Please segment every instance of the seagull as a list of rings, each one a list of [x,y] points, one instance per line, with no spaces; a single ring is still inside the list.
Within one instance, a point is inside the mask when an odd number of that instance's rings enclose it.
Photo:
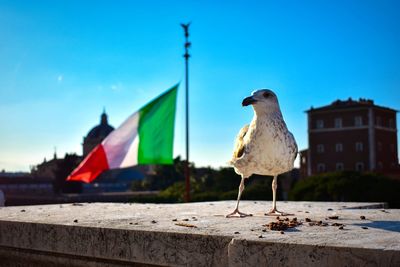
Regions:
[[[236,139],[233,155],[230,162],[237,174],[241,175],[241,180],[239,188],[236,206],[234,211],[225,217],[232,217],[237,214],[241,217],[251,216],[251,214],[243,213],[239,211],[239,204],[241,196],[245,186],[243,182],[253,174],[273,176],[272,186],[273,196],[272,208],[268,214],[273,216],[286,215],[291,215],[277,210],[276,205],[277,175],[293,170],[293,166],[298,150],[297,145],[293,135],[287,128],[281,112],[276,94],[272,90],[266,89],[260,89],[253,92],[251,96],[245,98],[242,103],[242,106],[252,105],[254,112],[254,116],[250,124],[243,127],[239,132]]]

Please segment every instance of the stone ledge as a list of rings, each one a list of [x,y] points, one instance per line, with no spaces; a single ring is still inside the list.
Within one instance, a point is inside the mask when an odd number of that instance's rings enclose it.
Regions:
[[[137,266],[142,267],[154,267],[158,265],[151,265],[136,263],[129,262],[100,259],[101,260],[91,257],[86,257],[74,255],[74,256],[62,254],[54,253],[48,253],[40,251],[31,250],[14,248],[0,247],[0,266],[27,266],[32,267],[55,266],[61,267],[88,266],[97,266],[120,267],[132,266],[135,267]]]
[[[383,207],[383,203],[339,203],[317,202],[278,202],[279,208],[292,213],[301,221],[310,218],[314,220],[325,220],[327,216],[337,215],[340,219],[327,221],[345,224],[343,231],[333,226],[309,226],[307,222],[282,234],[278,231],[265,230],[263,226],[276,218],[264,216],[271,203],[263,201],[241,201],[241,209],[245,212],[253,212],[253,217],[227,219],[223,216],[234,208],[235,201],[222,201],[184,204],[132,204],[92,203],[11,207],[0,208],[0,262],[8,263],[25,261],[51,264],[62,266],[124,266],[128,265],[145,266],[158,265],[181,266],[255,266],[270,265],[289,266],[340,266],[345,265],[400,266],[400,210],[383,210],[375,208]],[[176,225],[176,223],[186,224],[191,227]],[[366,220],[361,220],[359,216],[365,216]]]

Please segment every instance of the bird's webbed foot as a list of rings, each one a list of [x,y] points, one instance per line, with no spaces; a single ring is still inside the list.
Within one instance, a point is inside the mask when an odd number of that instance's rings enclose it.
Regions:
[[[240,212],[238,209],[235,209],[233,212],[227,215],[226,214],[226,218],[239,217],[234,215],[238,214],[240,218],[246,217],[253,216],[252,214],[248,214]]]
[[[279,211],[275,208],[273,209],[272,209],[265,215],[270,216],[291,216],[295,214],[292,214],[284,212]]]

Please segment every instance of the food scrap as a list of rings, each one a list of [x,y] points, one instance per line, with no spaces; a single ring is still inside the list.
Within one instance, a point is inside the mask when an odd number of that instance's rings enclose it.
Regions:
[[[296,217],[291,220],[288,218],[280,219],[282,218],[277,217],[276,220],[278,221],[274,222],[271,222],[265,225],[262,225],[269,228],[269,230],[280,231],[281,231],[285,230],[289,228],[293,228],[301,224],[301,222],[298,222]]]
[[[192,228],[197,228],[197,226],[192,224],[184,223],[175,223],[175,225],[180,226]]]
[[[335,220],[339,218],[339,216],[330,216],[327,218],[331,219],[335,219]]]
[[[320,221],[313,221],[309,219],[310,220],[309,222],[309,226],[315,226],[313,225],[320,226],[328,226],[328,223]]]

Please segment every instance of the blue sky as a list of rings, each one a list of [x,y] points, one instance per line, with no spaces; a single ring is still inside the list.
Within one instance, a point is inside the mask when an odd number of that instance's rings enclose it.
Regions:
[[[225,166],[231,155],[234,139],[240,128],[251,120],[253,110],[241,107],[241,100],[257,88],[271,88],[277,93],[286,122],[296,138],[300,149],[307,148],[306,117],[304,111],[312,106],[327,105],[336,99],[359,98],[373,98],[377,104],[400,110],[400,30],[399,1],[157,1],[0,1],[0,161],[0,168],[8,171],[29,170],[29,166],[51,157],[56,146],[59,156],[72,152],[81,154],[83,137],[100,119],[100,114],[105,106],[111,124],[116,127],[128,116],[163,91],[181,81],[178,105],[175,150],[176,155],[184,153],[184,88],[183,33],[179,23],[191,21],[191,41],[190,82],[191,158],[197,166]]]

